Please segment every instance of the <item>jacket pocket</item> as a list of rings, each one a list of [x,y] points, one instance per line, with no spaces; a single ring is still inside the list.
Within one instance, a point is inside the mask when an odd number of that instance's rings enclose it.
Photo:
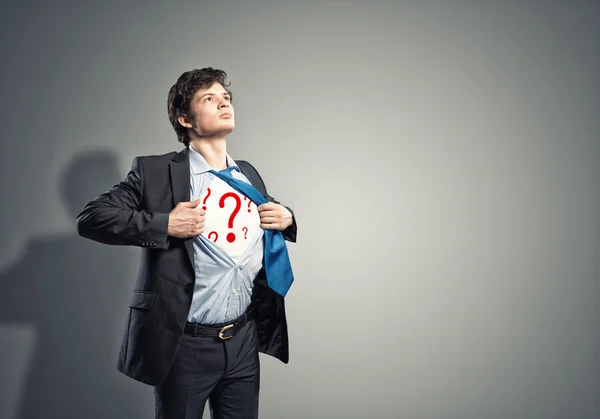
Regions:
[[[146,292],[140,291],[134,291],[131,299],[129,305],[130,308],[133,308],[149,310],[153,305],[155,301],[156,295],[155,293]]]

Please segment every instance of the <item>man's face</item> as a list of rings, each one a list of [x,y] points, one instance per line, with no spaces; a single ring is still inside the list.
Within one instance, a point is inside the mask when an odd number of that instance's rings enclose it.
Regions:
[[[234,111],[229,94],[223,86],[216,82],[207,89],[198,90],[191,101],[190,106],[190,113],[191,119],[184,116],[179,116],[179,121],[181,125],[192,130],[191,135],[199,137],[216,136],[224,136],[232,132],[235,126],[234,115]]]

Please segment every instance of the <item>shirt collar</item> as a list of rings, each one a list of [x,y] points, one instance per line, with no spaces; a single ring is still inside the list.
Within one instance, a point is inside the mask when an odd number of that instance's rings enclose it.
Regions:
[[[204,157],[190,145],[189,148],[190,151],[189,154],[190,172],[195,175],[200,174],[213,170],[218,171],[217,169],[213,169],[206,161]],[[226,157],[227,167],[234,167],[236,171],[241,171],[235,162],[227,152]]]

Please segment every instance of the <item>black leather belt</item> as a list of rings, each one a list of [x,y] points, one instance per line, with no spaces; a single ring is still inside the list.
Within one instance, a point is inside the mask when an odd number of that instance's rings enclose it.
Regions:
[[[249,310],[239,317],[229,322],[217,324],[203,324],[186,322],[184,333],[189,335],[207,337],[213,337],[225,340],[232,338],[238,331],[242,329],[247,322],[252,319],[253,310]]]

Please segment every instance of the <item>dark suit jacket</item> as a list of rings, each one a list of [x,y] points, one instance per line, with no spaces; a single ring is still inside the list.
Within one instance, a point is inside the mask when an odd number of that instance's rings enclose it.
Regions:
[[[168,373],[182,339],[184,327],[191,304],[195,280],[193,264],[193,239],[178,239],[167,235],[168,214],[179,202],[190,201],[190,179],[188,147],[178,153],[172,152],[164,155],[135,157],[132,168],[124,180],[86,205],[77,218],[78,233],[82,236],[105,244],[141,246],[142,250],[138,276],[129,305],[129,315],[117,365],[118,370],[136,380],[152,385],[159,385]],[[251,305],[255,307],[259,339],[259,350],[287,363],[289,358],[288,347],[288,332],[283,298],[268,287],[265,272],[263,267],[255,278]],[[268,201],[278,203],[275,199],[269,196],[261,177],[251,164],[242,160],[236,160],[237,165],[252,184]],[[294,216],[292,225],[282,232],[285,239],[291,242],[296,242],[296,221]]]

